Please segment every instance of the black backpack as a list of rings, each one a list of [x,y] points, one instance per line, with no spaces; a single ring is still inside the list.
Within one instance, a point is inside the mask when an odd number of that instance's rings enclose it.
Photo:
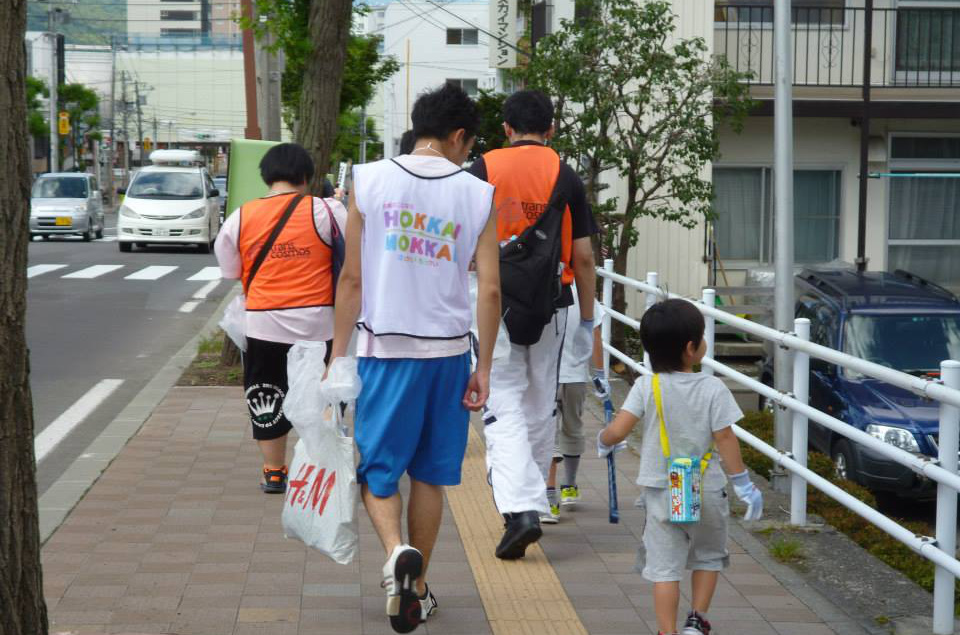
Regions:
[[[562,281],[562,226],[566,203],[562,198],[555,183],[549,203],[535,223],[527,228],[519,237],[503,245],[500,250],[500,271],[502,315],[511,342],[520,345],[533,345],[539,341],[544,327],[553,317],[557,308],[563,306],[565,296]]]

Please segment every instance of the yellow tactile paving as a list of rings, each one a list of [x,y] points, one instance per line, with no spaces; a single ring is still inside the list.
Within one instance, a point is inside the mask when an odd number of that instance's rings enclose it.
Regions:
[[[524,559],[517,561],[501,561],[493,553],[503,533],[503,522],[494,505],[487,482],[483,442],[478,433],[471,427],[461,486],[447,489],[448,500],[492,630],[495,635],[587,635],[587,631],[579,619],[563,587],[540,547],[535,545],[528,548]]]

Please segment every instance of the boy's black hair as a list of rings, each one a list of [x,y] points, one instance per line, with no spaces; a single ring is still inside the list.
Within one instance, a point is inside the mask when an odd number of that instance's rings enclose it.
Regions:
[[[536,90],[521,90],[510,95],[503,103],[502,112],[504,121],[520,134],[546,134],[554,122],[554,107],[549,97],[543,92]]]
[[[401,135],[399,146],[399,154],[404,155],[411,154],[415,147],[415,139],[413,129],[407,130]]]
[[[264,182],[268,185],[281,181],[285,181],[295,185],[302,185],[311,179],[315,171],[315,163],[305,148],[295,143],[281,143],[269,149],[259,163],[260,174]]]
[[[428,138],[445,139],[452,133],[461,128],[465,130],[465,140],[475,137],[479,126],[479,116],[476,104],[462,88],[451,83],[446,83],[437,89],[421,94],[415,102],[411,116],[413,127],[413,135],[415,139]]]
[[[641,321],[640,330],[641,341],[645,351],[649,353],[652,367],[656,373],[683,371],[683,354],[688,342],[692,342],[698,348],[703,338],[705,326],[704,319],[699,310],[690,302],[678,299],[669,299],[657,303],[645,312]]]

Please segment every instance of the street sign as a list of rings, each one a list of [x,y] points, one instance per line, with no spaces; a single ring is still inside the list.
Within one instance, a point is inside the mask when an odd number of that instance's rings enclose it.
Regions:
[[[69,114],[64,111],[60,111],[58,117],[58,131],[60,135],[66,135],[70,133],[70,127]]]

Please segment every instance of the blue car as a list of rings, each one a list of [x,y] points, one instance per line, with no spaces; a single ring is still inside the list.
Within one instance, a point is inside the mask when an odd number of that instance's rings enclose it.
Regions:
[[[859,273],[851,270],[805,270],[796,277],[797,289],[796,316],[811,320],[811,341],[878,364],[923,377],[938,378],[941,360],[960,359],[960,300],[948,290],[904,271]],[[937,457],[939,404],[887,383],[811,358],[810,405],[833,416],[885,442],[912,453]],[[920,499],[934,498],[936,491],[934,484],[908,469],[811,421],[809,431],[810,447],[832,457],[838,476],[858,483],[879,494]],[[772,372],[768,364],[764,379],[771,384]]]

